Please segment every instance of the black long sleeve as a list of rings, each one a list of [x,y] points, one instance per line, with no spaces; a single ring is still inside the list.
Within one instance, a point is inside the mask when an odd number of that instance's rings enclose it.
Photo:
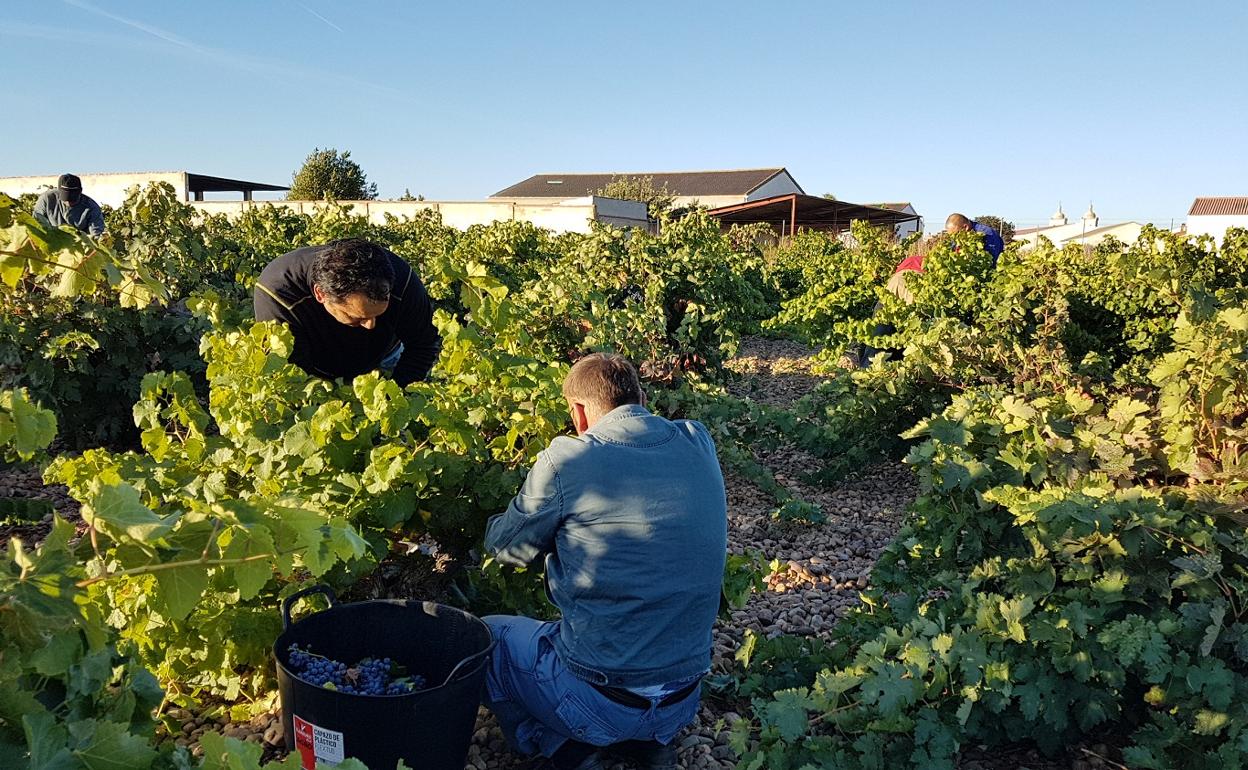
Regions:
[[[379,316],[373,329],[350,327],[335,320],[313,296],[310,269],[322,247],[303,247],[277,258],[267,266],[260,276],[255,289],[255,312],[257,320],[274,320],[286,323],[294,334],[295,346],[290,360],[308,372],[321,377],[350,379],[378,368],[383,359],[402,341],[404,349],[394,373],[394,379],[403,385],[426,377],[439,355],[441,343],[432,320],[432,303],[419,278],[407,263],[396,255],[390,254],[395,280],[388,308]]]
[[[432,303],[426,291],[414,272],[410,270],[411,284],[397,299],[402,305],[401,313],[396,320],[396,334],[405,347],[394,371],[393,378],[400,385],[426,379],[441,352],[441,340],[432,321],[433,311]]]

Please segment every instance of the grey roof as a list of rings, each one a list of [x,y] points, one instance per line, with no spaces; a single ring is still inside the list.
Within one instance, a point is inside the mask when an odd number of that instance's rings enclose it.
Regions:
[[[604,187],[614,179],[650,177],[657,188],[665,187],[673,194],[679,196],[705,196],[746,195],[781,173],[787,173],[783,167],[761,169],[676,172],[630,172],[558,174],[539,174],[497,192],[491,198],[555,197],[578,197],[591,194]]]

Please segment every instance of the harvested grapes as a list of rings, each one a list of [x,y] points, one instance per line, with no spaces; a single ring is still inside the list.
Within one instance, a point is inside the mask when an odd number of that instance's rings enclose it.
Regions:
[[[402,695],[426,689],[426,678],[417,674],[408,674],[405,668],[388,657],[362,659],[350,666],[338,661],[312,652],[293,643],[289,646],[288,668],[298,679],[314,686],[354,695],[385,696]]]

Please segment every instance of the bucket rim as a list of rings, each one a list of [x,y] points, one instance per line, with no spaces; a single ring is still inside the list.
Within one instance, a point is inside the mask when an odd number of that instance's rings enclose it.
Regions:
[[[467,675],[475,674],[478,669],[486,666],[498,642],[489,624],[476,615],[456,607],[429,600],[387,598],[345,603],[333,602],[329,608],[312,613],[292,622],[276,637],[271,649],[276,666],[291,679],[318,689],[324,689],[301,678],[290,669],[283,660],[283,639],[289,635],[300,625],[318,616],[343,608],[382,604],[405,607],[415,606],[422,608],[429,605],[446,610],[451,610],[473,621],[485,630],[487,642],[484,649],[468,654],[456,664],[442,683],[408,693],[375,695],[360,693],[338,693],[355,697],[381,699],[404,698],[440,690],[462,680]],[[465,664],[474,659],[478,659],[466,668]]]

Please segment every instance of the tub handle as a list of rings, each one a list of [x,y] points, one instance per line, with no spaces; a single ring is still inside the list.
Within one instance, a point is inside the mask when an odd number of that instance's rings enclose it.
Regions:
[[[492,652],[497,644],[497,640],[491,634],[490,644],[483,650],[472,654],[466,657],[457,663],[440,686],[444,686],[454,680],[457,674],[468,665],[483,657],[489,656]]]
[[[332,588],[324,584],[319,584],[298,591],[283,600],[281,605],[283,622],[283,630],[288,630],[292,623],[291,616],[291,608],[298,599],[318,593],[326,595],[330,608],[336,604],[336,595]]]

